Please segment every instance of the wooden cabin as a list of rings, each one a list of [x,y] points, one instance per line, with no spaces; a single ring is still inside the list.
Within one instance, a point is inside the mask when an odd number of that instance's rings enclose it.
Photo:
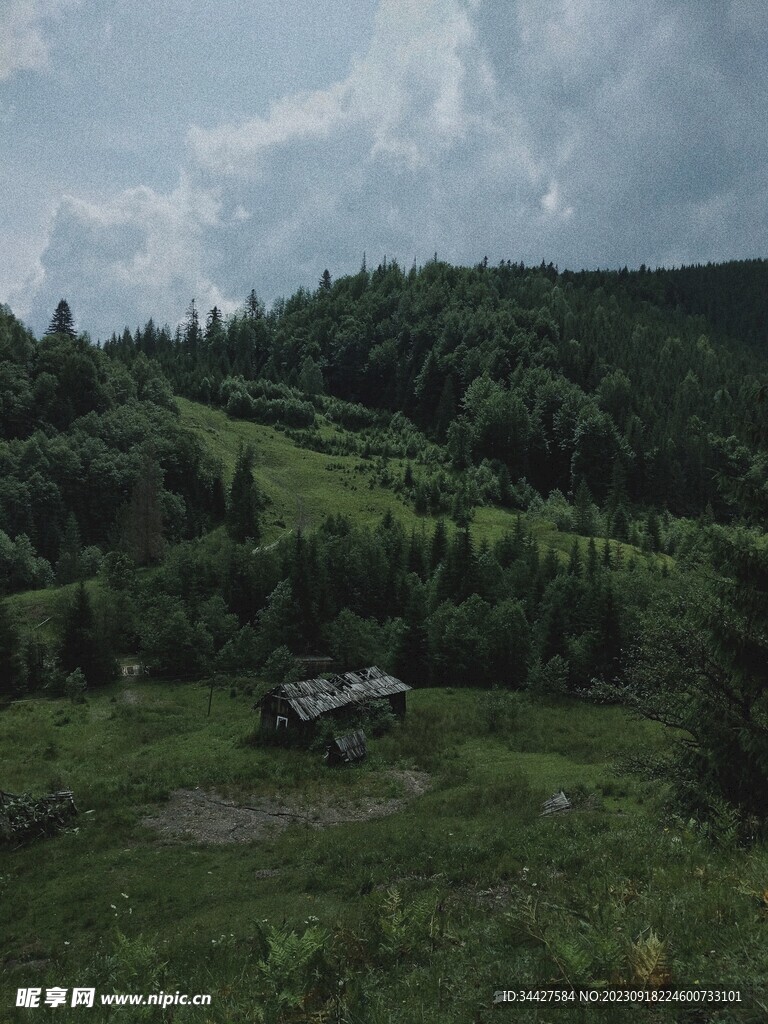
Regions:
[[[278,732],[282,729],[309,732],[321,716],[335,716],[347,711],[362,708],[371,701],[386,700],[394,713],[402,719],[406,710],[406,693],[411,687],[373,665],[358,671],[282,684],[265,695],[260,702],[262,732]]]

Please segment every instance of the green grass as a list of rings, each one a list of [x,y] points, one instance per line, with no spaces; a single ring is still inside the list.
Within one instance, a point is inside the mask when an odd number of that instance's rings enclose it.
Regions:
[[[200,435],[211,453],[222,460],[227,481],[231,478],[240,444],[252,444],[256,454],[254,476],[269,502],[265,519],[264,542],[270,542],[298,527],[307,530],[317,526],[330,514],[345,514],[358,523],[373,525],[389,510],[410,524],[418,522],[417,518],[392,491],[376,486],[369,488],[367,476],[356,469],[362,462],[358,456],[328,455],[298,447],[279,430],[247,421],[230,419],[224,412],[178,398],[182,424]]]
[[[75,831],[0,855],[0,930],[5,938],[0,1019],[14,1021],[13,994],[21,985],[94,984],[104,992],[213,992],[215,1002],[208,1012],[178,1010],[172,1021],[254,1022],[266,1000],[278,960],[264,960],[269,927],[284,923],[298,935],[316,926],[328,933],[314,967],[316,981],[283,978],[280,984],[306,987],[307,1007],[326,983],[337,993],[337,1019],[353,1022],[464,1022],[489,1020],[494,989],[573,980],[591,984],[630,978],[630,947],[652,928],[665,944],[672,981],[682,985],[758,985],[757,999],[765,1001],[765,905],[761,894],[768,884],[768,856],[763,846],[747,851],[720,849],[691,824],[669,817],[662,806],[663,787],[615,768],[626,756],[646,757],[664,752],[669,739],[658,727],[628,718],[621,710],[565,702],[542,705],[512,696],[504,715],[486,693],[468,690],[421,690],[410,693],[407,720],[388,735],[372,741],[369,762],[356,768],[327,770],[316,753],[244,743],[256,724],[249,697],[217,689],[208,719],[206,687],[131,681],[90,697],[83,707],[62,700],[13,705],[0,714],[0,749],[4,750],[2,789],[40,791],[71,785],[81,811]],[[399,793],[391,771],[429,772],[431,788],[389,817],[357,821],[318,831],[298,824],[253,843],[219,846],[167,841],[141,823],[177,787],[212,789],[231,796],[359,802]],[[572,814],[541,818],[541,802],[559,787],[576,800]],[[516,1012],[515,1021],[579,1021],[581,1011],[562,1008],[548,1016],[532,1007]],[[114,1020],[171,1020],[124,1009]],[[636,1013],[617,1011],[588,1020],[634,1020]],[[649,1012],[650,1021],[694,1019]],[[763,1019],[722,1013],[711,1021]],[[67,1019],[41,1008],[34,1019]],[[91,1010],[88,1020],[110,1020]]]
[[[437,517],[419,516],[391,490],[377,486],[369,487],[369,476],[359,470],[372,468],[356,455],[327,455],[298,447],[280,430],[246,421],[230,419],[223,411],[177,397],[182,424],[200,436],[211,453],[222,460],[227,482],[232,477],[239,444],[252,444],[256,453],[255,478],[270,502],[265,524],[265,542],[273,541],[298,526],[308,529],[318,525],[327,515],[341,513],[362,525],[375,525],[387,511],[399,518],[408,530],[432,526]],[[471,530],[474,540],[493,543],[515,527],[517,513],[500,507],[480,507],[475,509]],[[542,552],[551,547],[563,557],[569,555],[575,535],[561,532],[549,521],[523,515],[523,522],[534,534]],[[613,552],[620,550],[626,560],[632,555],[647,564],[674,564],[670,556],[645,554],[628,544],[612,541]],[[402,475],[404,460],[392,459],[387,461],[393,474]],[[340,432],[338,428],[323,422],[319,433],[327,435]],[[587,538],[577,538],[582,552],[586,554]]]

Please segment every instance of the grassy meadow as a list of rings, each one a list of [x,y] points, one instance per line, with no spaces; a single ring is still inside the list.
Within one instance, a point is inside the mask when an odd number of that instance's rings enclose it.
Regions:
[[[207,685],[143,681],[118,684],[77,706],[62,700],[18,702],[0,716],[5,785],[13,792],[73,788],[81,814],[67,833],[0,854],[1,927],[8,958],[3,969],[0,1019],[243,1022],[259,1021],[472,1022],[506,1012],[517,1021],[625,1020],[742,1021],[765,1020],[768,857],[764,850],[736,851],[664,810],[664,789],[646,768],[665,756],[669,737],[653,725],[628,718],[620,709],[567,702],[534,705],[518,695],[468,690],[417,690],[410,694],[406,721],[372,743],[369,760],[361,766],[327,769],[319,752],[260,746],[251,696],[239,686],[215,689],[209,718]],[[546,985],[657,984],[741,988],[744,1002],[729,1008],[609,1008],[493,1006],[494,990]],[[167,810],[171,793],[199,789],[221,802],[251,806],[261,799],[306,813],[250,842],[214,843],[160,833],[144,820]],[[25,986],[95,986],[99,992],[201,992],[214,996],[206,1009],[14,1010],[15,990]],[[573,812],[540,817],[542,802],[561,787],[574,800]],[[327,817],[353,811],[352,820],[322,828],[312,827],[319,806]],[[368,818],[367,808],[391,800],[393,813]],[[422,779],[419,795],[408,794],[404,779]]]

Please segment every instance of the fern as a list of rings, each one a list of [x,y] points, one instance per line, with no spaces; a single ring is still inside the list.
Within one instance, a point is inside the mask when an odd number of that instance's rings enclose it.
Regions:
[[[554,938],[547,943],[550,953],[557,964],[563,976],[572,984],[580,984],[591,983],[590,968],[594,957],[582,937],[578,936],[572,937],[566,936],[562,938]]]
[[[263,936],[267,951],[256,964],[259,975],[262,1003],[257,1009],[260,1020],[267,1024],[277,1024],[282,1021],[298,1019],[297,1014],[303,1014],[316,986],[316,977],[322,952],[328,939],[327,933],[316,926],[310,927],[300,934],[285,927],[277,928],[270,926]]]
[[[618,982],[624,962],[624,947],[614,935],[602,933],[593,929],[590,940],[590,946],[593,956],[593,971],[600,970],[604,982],[599,982],[593,977],[589,984],[596,985],[604,983],[609,984],[614,984]]]
[[[544,947],[565,983],[572,986],[580,984],[599,986],[615,982],[621,975],[621,968],[624,962],[623,950],[615,936],[598,928],[576,910],[534,898],[529,894],[518,893],[516,915],[505,915],[509,921],[519,922],[527,933]]]
[[[400,890],[393,886],[386,892],[378,918],[378,924],[381,935],[380,947],[383,952],[391,956],[399,956],[409,952],[427,938],[434,944],[436,937],[442,926],[440,903],[432,896],[425,893],[414,896],[409,903],[405,904]]]
[[[710,799],[708,831],[712,839],[717,845],[727,848],[733,847],[739,839],[742,825],[739,811],[726,801],[718,797],[714,797]]]
[[[667,947],[651,927],[645,932],[641,933],[632,945],[629,954],[629,962],[633,977],[633,982],[645,988],[658,988],[668,984],[671,978],[671,973],[669,968]]]

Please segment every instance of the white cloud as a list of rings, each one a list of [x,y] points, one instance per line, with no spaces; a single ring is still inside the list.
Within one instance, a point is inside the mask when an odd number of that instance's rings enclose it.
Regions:
[[[0,82],[9,79],[14,72],[25,70],[40,70],[48,63],[49,45],[43,30],[44,21],[59,14],[80,0],[5,0],[0,10]]]
[[[754,255],[766,242],[765,190],[756,168],[764,167],[768,146],[763,112],[768,101],[765,70],[760,6],[733,0],[723,19],[693,0],[649,0],[643,5],[616,5],[606,0],[517,0],[500,6],[483,0],[380,0],[371,44],[343,78],[319,90],[284,96],[263,115],[191,129],[179,186],[165,195],[147,188],[130,189],[103,203],[72,198],[62,201],[42,264],[46,277],[36,299],[40,321],[61,293],[69,295],[82,323],[101,335],[147,318],[178,320],[193,296],[200,305],[230,307],[253,287],[267,299],[314,282],[326,265],[336,274],[356,269],[365,250],[371,262],[387,254],[406,262],[427,260],[434,251],[458,262],[508,258],[587,266],[693,259]]]
[[[219,206],[210,193],[193,187],[184,175],[177,189],[165,196],[145,187],[130,189],[108,202],[94,203],[68,196],[61,201],[44,257],[45,287],[32,311],[35,322],[43,318],[53,294],[71,294],[82,328],[96,328],[101,337],[127,323],[134,327],[152,315],[160,322],[175,324],[192,297],[205,309],[217,305],[227,313],[236,306],[209,276],[206,233],[219,228]]]
[[[565,219],[569,219],[573,214],[573,207],[564,204],[561,194],[558,182],[553,182],[548,191],[541,199],[541,205],[543,209],[548,215]]]

